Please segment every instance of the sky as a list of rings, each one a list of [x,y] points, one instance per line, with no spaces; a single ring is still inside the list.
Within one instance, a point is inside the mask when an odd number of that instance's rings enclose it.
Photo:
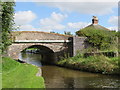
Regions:
[[[118,1],[116,0],[110,0],[105,2],[105,0],[100,0],[99,2],[95,2],[95,0],[91,1],[85,1],[87,2],[81,0],[81,2],[76,1],[76,0],[69,2],[61,0],[63,2],[58,2],[55,0],[44,0],[44,2],[37,0],[31,1],[33,0],[29,0],[29,2],[26,1],[28,0],[24,0],[20,1],[20,0],[16,2],[14,19],[16,24],[16,27],[19,27],[18,31],[39,31],[50,32],[54,32],[63,34],[64,32],[65,31],[70,32],[73,34],[77,31],[91,24],[92,22],[92,18],[93,16],[97,16],[99,19],[99,25],[101,25],[112,30],[118,30]]]

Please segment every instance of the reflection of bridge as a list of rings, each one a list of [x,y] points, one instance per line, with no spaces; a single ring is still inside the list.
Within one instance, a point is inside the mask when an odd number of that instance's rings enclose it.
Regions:
[[[18,32],[13,32],[12,35],[14,40],[13,41],[12,46],[11,44],[8,48],[8,55],[13,58],[16,59],[20,58],[19,57],[19,53],[25,49],[31,47],[35,47],[39,48],[44,51],[45,51],[50,55],[54,53],[55,58],[57,58],[58,59],[61,55],[61,57],[65,55],[63,54],[69,54],[69,56],[72,56],[76,54],[77,50],[82,50],[84,47],[84,42],[85,38],[81,37],[74,37],[66,35],[57,34],[53,33],[49,33],[36,31],[16,31]],[[49,57],[50,59],[50,56]]]

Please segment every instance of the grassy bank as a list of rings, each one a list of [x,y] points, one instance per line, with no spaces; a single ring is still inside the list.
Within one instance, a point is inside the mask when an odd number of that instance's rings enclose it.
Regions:
[[[64,58],[61,60],[57,62],[57,65],[66,67],[79,70],[92,72],[106,74],[120,74],[119,72],[119,68],[118,59],[119,61],[118,57],[110,58],[107,57],[103,55],[99,55],[91,56],[85,58],[82,54],[79,54],[75,56],[74,57]]]
[[[44,85],[44,79],[40,76],[36,76],[37,71],[38,73],[38,68],[35,66],[28,64],[22,64],[13,60],[12,59],[7,57],[3,57],[2,60],[2,72],[3,70],[2,75],[2,87],[5,88],[42,88],[46,87]]]

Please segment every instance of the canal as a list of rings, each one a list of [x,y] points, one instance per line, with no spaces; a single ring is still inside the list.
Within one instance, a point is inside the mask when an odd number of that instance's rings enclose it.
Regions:
[[[42,65],[41,62],[41,56],[39,54],[27,53],[21,53],[19,58],[24,61],[24,59],[27,63],[37,65],[37,66],[42,68],[42,76],[44,77],[45,81],[46,88],[120,88],[120,78],[116,76],[111,76],[99,74],[97,74],[85,72],[74,70],[69,69],[61,67],[50,65]]]

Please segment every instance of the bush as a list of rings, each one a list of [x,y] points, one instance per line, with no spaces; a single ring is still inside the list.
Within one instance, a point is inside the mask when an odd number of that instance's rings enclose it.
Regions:
[[[110,48],[111,45],[115,43],[116,39],[116,34],[117,33],[113,32],[107,30],[95,29],[92,27],[88,27],[83,29],[82,29],[76,32],[77,35],[79,36],[83,36],[87,37],[86,42],[87,42],[93,46],[98,48],[99,49],[105,49]]]

